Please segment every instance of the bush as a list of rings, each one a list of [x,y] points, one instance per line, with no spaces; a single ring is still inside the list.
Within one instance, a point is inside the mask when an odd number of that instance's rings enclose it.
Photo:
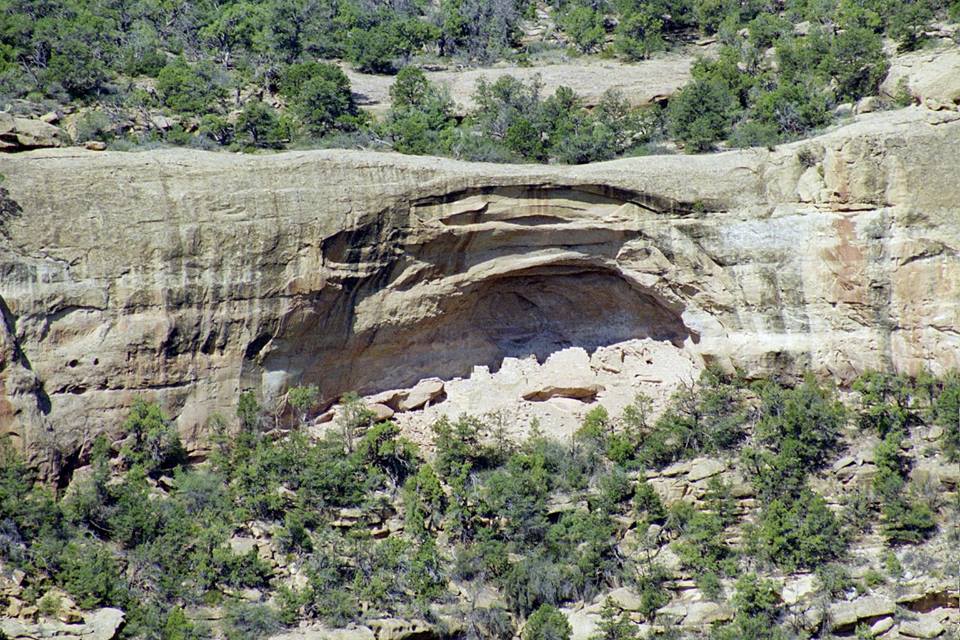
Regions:
[[[572,39],[578,50],[584,53],[589,53],[600,49],[604,43],[605,32],[603,15],[590,7],[572,3],[564,12],[559,15],[558,22],[563,31]]]
[[[249,100],[244,106],[237,120],[235,127],[236,141],[245,146],[257,148],[278,148],[282,147],[284,140],[289,138],[289,133],[272,107],[258,100]]]
[[[550,605],[541,605],[529,618],[523,631],[523,640],[569,640],[572,634],[572,628],[564,615],[557,609]]]
[[[448,95],[431,84],[422,71],[414,67],[406,67],[400,71],[390,90],[391,98],[391,108],[386,117],[383,127],[384,136],[390,140],[397,152],[417,154],[439,153],[444,145],[444,139],[455,124],[452,113],[453,109],[452,102]]]
[[[954,462],[960,461],[960,374],[954,372],[936,384],[937,393],[931,410],[933,422],[944,430],[943,441],[943,447],[948,459]]]
[[[221,101],[225,99],[227,94],[225,83],[217,69],[210,63],[206,62],[190,65],[184,59],[180,58],[164,66],[158,73],[156,87],[161,99],[166,106],[179,113],[199,115],[218,111]]]
[[[657,421],[650,432],[643,435],[641,448],[637,452],[637,457],[642,463],[659,467],[681,459],[727,450],[738,444],[745,436],[746,413],[739,397],[739,391],[722,373],[709,369],[704,372],[696,385],[685,385],[675,392],[668,408]]]
[[[733,96],[725,85],[717,81],[695,80],[687,85],[670,100],[668,109],[669,129],[672,136],[683,145],[688,152],[700,152],[710,150],[715,143],[727,137],[734,117],[737,112],[737,106]]]
[[[774,563],[787,572],[794,572],[800,569],[812,570],[825,563],[840,557],[846,546],[845,536],[837,520],[822,497],[805,488],[796,499],[778,498],[763,507],[755,527],[751,527],[748,533],[749,546],[757,556]]]
[[[349,80],[340,68],[331,64],[311,62],[289,66],[281,82],[281,91],[292,101],[294,109],[312,135],[323,136],[336,129],[344,131],[354,130],[362,120],[353,97]]]
[[[787,637],[775,624],[780,616],[780,597],[775,584],[772,580],[761,579],[751,573],[743,576],[737,580],[732,603],[737,611],[733,621],[715,629],[710,639],[721,640],[738,640],[744,638],[763,640],[778,640]]]
[[[186,452],[173,425],[158,404],[146,402],[137,398],[123,426],[124,433],[128,434],[126,442],[121,452],[121,456],[128,467],[139,466],[149,475],[156,475],[159,471],[172,468],[186,462]]]
[[[665,44],[662,37],[663,22],[655,12],[648,7],[644,6],[623,18],[617,28],[616,49],[629,60],[642,60],[648,58],[652,53],[663,49]]]
[[[279,630],[280,626],[279,620],[275,611],[267,605],[237,602],[228,604],[225,608],[224,617],[224,633],[227,640],[260,640]]]
[[[833,389],[820,386],[812,376],[807,376],[802,384],[792,389],[786,389],[774,383],[760,385],[761,415],[756,428],[758,440],[777,454],[789,447],[801,466],[811,470],[819,469],[835,455],[840,434],[846,420],[846,410]]]
[[[879,35],[868,30],[855,28],[843,31],[834,38],[830,47],[830,56],[824,60],[824,64],[837,83],[836,93],[838,100],[848,100],[855,101],[865,96],[876,94],[880,84],[889,69],[889,64],[883,51],[882,40]]]

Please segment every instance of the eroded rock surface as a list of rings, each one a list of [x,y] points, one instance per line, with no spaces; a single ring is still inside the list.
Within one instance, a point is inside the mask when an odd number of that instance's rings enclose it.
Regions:
[[[135,397],[161,401],[189,442],[196,442],[211,412],[232,416],[238,392],[251,388],[268,401],[296,383],[318,385],[323,407],[350,389],[367,395],[439,377],[448,396],[480,366],[496,375],[506,359],[547,361],[553,353],[577,347],[593,358],[611,346],[650,340],[699,367],[709,361],[750,374],[798,374],[807,368],[843,381],[868,368],[942,371],[960,365],[960,185],[960,113],[913,108],[872,114],[818,138],[780,148],[709,155],[635,158],[578,167],[470,164],[441,159],[342,151],[314,151],[252,156],[173,150],[132,153],[44,150],[0,158],[15,215],[4,215],[0,227],[0,293],[4,322],[0,330],[0,430],[13,433],[37,463],[80,455],[95,433],[116,431]],[[540,404],[582,401],[563,396],[563,381]]]

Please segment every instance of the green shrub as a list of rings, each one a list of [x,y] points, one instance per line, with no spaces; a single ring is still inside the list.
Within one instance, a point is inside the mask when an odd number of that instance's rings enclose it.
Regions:
[[[663,49],[665,45],[662,35],[663,21],[653,10],[644,6],[626,16],[621,21],[617,28],[617,36],[615,42],[616,50],[630,60],[642,60],[648,58],[652,53]]]
[[[408,66],[401,70],[390,90],[391,98],[391,107],[382,126],[384,136],[391,141],[394,149],[403,153],[419,154],[440,153],[444,150],[445,138],[455,125],[452,101],[448,95],[430,83],[423,72],[417,68]]]
[[[960,374],[954,372],[945,377],[942,381],[937,383],[937,393],[931,410],[933,422],[944,430],[943,441],[943,448],[949,460],[955,462],[960,461]]]
[[[68,543],[58,561],[60,568],[56,576],[57,581],[74,599],[81,608],[88,609],[105,606],[125,606],[125,586],[118,566],[112,554],[103,544],[93,540],[80,540]]]
[[[219,111],[220,102],[226,98],[227,93],[224,81],[221,75],[211,63],[205,62],[190,66],[184,59],[180,58],[169,63],[158,73],[156,87],[163,104],[176,112],[187,114],[201,114]]]
[[[590,640],[633,640],[638,637],[637,626],[632,621],[626,611],[622,611],[608,597],[604,602],[600,612],[600,617],[596,631]]]
[[[835,455],[840,434],[846,420],[846,410],[833,389],[820,386],[811,376],[807,376],[802,384],[792,389],[786,389],[774,383],[767,383],[760,386],[761,414],[756,429],[758,440],[777,454],[789,448],[801,465],[812,470],[820,468]]]
[[[310,133],[316,136],[323,136],[335,130],[348,131],[355,130],[362,121],[362,117],[353,98],[349,80],[340,68],[332,64],[306,63],[289,70],[282,86],[284,91],[292,100],[294,109]]]
[[[276,612],[268,606],[260,604],[235,602],[227,604],[225,608],[223,629],[227,640],[258,640],[266,637],[280,629],[280,624]]]
[[[738,109],[734,97],[725,85],[717,81],[695,80],[687,85],[670,100],[668,109],[669,127],[670,133],[689,152],[700,152],[710,150],[715,143],[727,137]]]
[[[668,408],[657,421],[650,432],[643,434],[643,444],[636,454],[642,463],[660,467],[678,460],[708,453],[715,453],[732,448],[744,438],[746,415],[736,387],[720,373],[708,369],[702,375],[697,385],[683,386],[672,397]]]
[[[572,633],[572,628],[564,615],[557,609],[550,605],[541,605],[528,619],[523,632],[523,640],[569,640]]]
[[[777,565],[787,572],[816,569],[820,565],[840,557],[846,547],[845,536],[836,518],[827,506],[824,498],[805,488],[794,500],[788,497],[777,498],[763,506],[756,525],[748,531],[749,546],[756,555]]]
[[[772,580],[762,579],[751,573],[743,576],[737,580],[732,603],[737,611],[733,621],[714,629],[710,636],[712,640],[739,640],[745,638],[761,640],[776,640],[785,639],[786,635],[776,624],[780,616],[780,597],[775,584]]]
[[[589,53],[602,48],[605,36],[604,19],[601,13],[588,6],[572,4],[559,15],[558,23],[563,30],[574,42],[578,50],[584,53]]]
[[[235,140],[245,146],[257,148],[278,148],[282,147],[284,140],[289,138],[289,132],[272,107],[258,100],[249,100],[245,104],[237,119],[235,126]]]
[[[916,496],[908,497],[901,494],[890,499],[882,507],[882,532],[886,539],[893,544],[914,544],[922,542],[931,536],[937,529],[936,514],[930,504]]]
[[[141,399],[137,399],[123,425],[124,433],[128,434],[127,440],[121,452],[124,461],[128,467],[139,466],[149,475],[155,475],[162,470],[169,469],[182,464],[186,461],[186,452],[173,425],[157,403],[148,403]]]

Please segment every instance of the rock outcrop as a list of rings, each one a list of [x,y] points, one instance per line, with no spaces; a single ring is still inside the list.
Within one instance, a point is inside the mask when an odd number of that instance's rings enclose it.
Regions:
[[[0,112],[0,152],[20,151],[33,149],[64,146],[68,139],[63,130],[42,120],[18,117],[6,112]]]
[[[49,149],[0,158],[10,205],[0,224],[0,431],[11,432],[37,463],[79,455],[96,432],[116,432],[132,400],[141,395],[162,402],[188,440],[195,441],[212,412],[232,416],[238,392],[250,388],[269,400],[295,384],[317,384],[323,407],[348,390],[368,393],[413,386],[426,377],[449,380],[533,354],[541,362],[558,350],[577,346],[590,353],[628,340],[649,340],[681,351],[700,362],[740,368],[748,375],[796,375],[808,368],[843,381],[868,368],[941,371],[960,366],[960,191],[960,113],[913,108],[872,114],[815,139],[778,148],[708,155],[635,158],[578,167],[502,166],[349,151],[315,151],[253,156],[178,150],[126,153]]]

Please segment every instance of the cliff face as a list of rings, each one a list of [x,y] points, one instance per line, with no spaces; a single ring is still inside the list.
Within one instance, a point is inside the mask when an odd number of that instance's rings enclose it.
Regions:
[[[645,157],[578,167],[502,166],[359,152],[317,151],[251,157],[176,150],[121,154],[49,149],[0,159],[8,193],[0,220],[0,432],[7,432],[40,463],[76,454],[95,432],[116,432],[131,402],[141,394],[163,402],[189,440],[214,411],[231,416],[238,392],[247,388],[269,397],[294,384],[317,384],[325,401],[351,389],[367,393],[411,385],[428,375],[446,379],[467,375],[476,364],[497,368],[504,357],[548,354],[571,345],[590,351],[627,340],[646,337],[750,375],[813,371],[845,381],[866,368],[940,371],[960,366],[960,114],[913,109],[871,115],[816,139],[779,148],[694,157]]]

